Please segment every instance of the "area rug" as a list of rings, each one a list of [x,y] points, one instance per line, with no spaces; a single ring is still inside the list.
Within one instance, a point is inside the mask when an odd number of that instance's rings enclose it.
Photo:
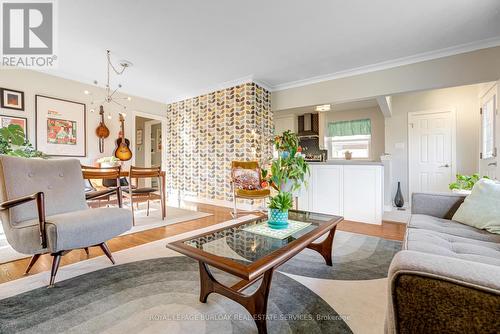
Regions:
[[[42,273],[0,285],[0,318],[0,332],[10,332],[43,333],[47,332],[88,333],[156,332],[175,333],[256,333],[256,329],[247,312],[238,304],[217,294],[210,295],[206,304],[198,303],[199,276],[197,265],[193,261],[166,248],[166,243],[202,232],[194,231],[115,253],[115,258],[120,265],[111,267],[103,256],[62,267],[58,275],[59,281],[55,289],[46,289],[43,285],[48,281],[48,273]],[[394,254],[401,246],[400,242],[345,232],[337,231],[334,242],[334,269],[324,265],[320,255],[306,250],[279,268],[273,277],[269,306],[269,312],[273,321],[268,321],[269,333],[382,333],[387,301],[387,269]],[[251,218],[249,216],[203,229],[204,232]],[[216,271],[217,278],[225,280],[230,278]]]
[[[183,256],[165,258],[141,261],[105,269],[87,274],[58,283],[57,288],[51,289],[42,288],[2,301],[0,309],[0,333],[11,333],[20,332],[27,333],[173,333],[255,333],[256,329],[252,319],[242,306],[217,294],[210,295],[206,304],[198,302],[199,284],[198,262]],[[324,301],[309,289],[283,274],[276,273],[272,283],[268,306],[268,314],[273,320],[268,322],[268,333],[351,333],[350,329],[338,314]]]
[[[135,210],[135,226],[130,230],[121,235],[126,235],[160,227],[210,216],[212,214],[194,211],[168,206],[166,212],[167,212],[165,220],[161,220],[161,216],[159,204],[155,203],[151,203],[150,212],[149,216],[147,215],[146,204],[142,203],[139,208]],[[0,264],[20,259],[29,257],[29,255],[16,252],[8,243],[3,234],[3,230],[0,230]]]

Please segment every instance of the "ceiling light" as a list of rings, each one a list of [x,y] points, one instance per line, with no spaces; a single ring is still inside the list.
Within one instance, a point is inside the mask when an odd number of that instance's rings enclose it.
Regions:
[[[111,61],[111,52],[106,49],[107,67],[106,75],[105,94],[103,101],[91,101],[91,105],[95,102],[99,102],[98,104],[108,103],[112,103],[126,110],[126,106],[122,104],[123,100],[131,101],[131,97],[118,97],[116,93],[122,88],[120,82],[114,90],[111,86],[110,79],[111,75],[121,76],[127,68],[129,68],[133,65],[131,62],[124,60],[119,61],[118,65],[115,66]],[[87,89],[83,92],[87,95],[92,95]],[[94,80],[94,84],[97,85],[98,84],[97,80]]]
[[[315,111],[320,112],[330,111],[331,109],[331,105],[329,104],[325,104],[323,105],[319,105],[315,107]]]

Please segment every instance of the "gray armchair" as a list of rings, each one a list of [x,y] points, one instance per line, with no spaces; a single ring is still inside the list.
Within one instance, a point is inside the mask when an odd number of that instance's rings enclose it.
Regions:
[[[75,159],[47,160],[35,159],[26,159],[0,155],[0,215],[7,240],[12,247],[20,253],[33,255],[25,273],[27,274],[42,254],[50,253],[53,257],[50,281],[49,286],[53,286],[61,258],[66,253],[75,249],[83,249],[93,246],[99,246],[114,265],[113,258],[105,242],[132,228],[132,216],[129,210],[118,208],[104,208],[90,209],[86,202],[82,172],[79,161]]]

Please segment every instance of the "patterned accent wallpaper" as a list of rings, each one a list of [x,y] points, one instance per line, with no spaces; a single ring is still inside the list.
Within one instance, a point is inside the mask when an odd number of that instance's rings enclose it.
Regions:
[[[271,109],[271,93],[254,83],[247,83],[167,105],[167,177],[167,192],[175,194],[180,190],[182,195],[196,196],[201,199],[221,201],[232,201],[230,182],[231,160],[253,160],[266,161],[272,156],[273,117]]]

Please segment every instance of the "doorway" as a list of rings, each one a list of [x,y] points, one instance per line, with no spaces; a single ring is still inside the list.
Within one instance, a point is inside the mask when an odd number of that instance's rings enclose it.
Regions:
[[[409,167],[409,187],[410,197],[413,192],[446,192],[450,183],[453,182],[456,172],[456,113],[454,109],[437,110],[414,112],[409,113],[408,119]]]
[[[135,158],[134,165],[140,167],[162,166],[163,158],[162,160],[163,152],[163,141],[162,130],[163,132],[162,120],[155,119],[144,116],[135,116],[135,130],[136,134],[135,141]],[[153,187],[157,187],[157,179],[144,179],[139,181],[145,182],[140,186]]]

